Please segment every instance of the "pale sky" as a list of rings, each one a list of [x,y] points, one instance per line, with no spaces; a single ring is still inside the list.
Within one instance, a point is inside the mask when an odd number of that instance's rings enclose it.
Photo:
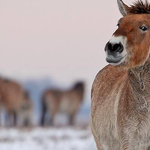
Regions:
[[[10,77],[21,78],[37,78],[46,76],[55,78],[56,80],[65,82],[69,81],[70,82],[76,79],[84,79],[91,83],[99,70],[106,65],[104,47],[107,42],[110,38],[112,34],[117,28],[117,22],[121,16],[117,6],[117,0],[45,0],[0,0],[0,66],[0,74],[6,75]],[[130,4],[134,1],[124,0],[125,3]]]

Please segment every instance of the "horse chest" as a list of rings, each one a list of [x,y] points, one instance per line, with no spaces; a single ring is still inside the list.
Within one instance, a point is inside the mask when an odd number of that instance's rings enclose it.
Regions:
[[[103,113],[106,108],[102,109],[97,113],[95,114],[99,114],[99,118],[96,124],[97,128],[98,127],[96,132],[98,133],[99,137],[99,143],[102,143],[103,148],[105,149],[109,149],[113,147],[113,150],[119,149],[117,148],[120,147],[120,138],[121,134],[127,134],[129,135],[128,139],[134,139],[131,141],[129,141],[131,146],[136,147],[136,150],[140,150],[150,145],[149,141],[150,137],[150,109],[149,104],[150,106],[150,101],[149,97],[143,97],[143,99],[141,99],[141,102],[137,104],[134,108],[128,108],[131,106],[122,106],[122,110],[119,109],[121,104],[120,101],[124,101],[121,97],[122,90],[121,87],[119,91],[118,89],[118,92],[115,97],[109,97],[108,100],[109,102],[106,107],[110,108]],[[126,112],[126,110],[130,111],[132,112],[124,113],[124,108]],[[131,132],[133,134],[128,134]],[[121,129],[121,133],[119,133],[120,131]]]
[[[132,92],[129,92],[130,89],[127,88],[125,92],[124,86],[120,84],[116,89],[114,88],[108,92],[111,92],[103,99],[106,99],[101,105],[100,109],[96,109],[95,114],[95,118],[99,119],[95,120],[96,132],[100,135],[99,139],[104,143],[107,143],[106,145],[108,145],[107,140],[108,141],[114,144],[117,148],[119,145],[119,132],[120,128],[124,133],[124,130],[127,134],[130,131],[136,133],[131,135],[136,137],[131,138],[136,139],[134,143],[135,143],[139,142],[141,146],[148,144],[148,140],[150,137],[150,97],[148,96],[142,95],[138,96],[138,100],[136,102],[132,94]],[[105,135],[104,137],[102,136]]]
[[[128,135],[124,140],[132,139],[131,140],[127,142],[130,143],[131,147],[136,147],[136,150],[139,150],[147,148],[149,146],[150,146],[149,140],[150,138],[150,98],[149,96],[144,94],[144,92],[140,94],[139,93],[135,93],[136,95],[136,97],[132,95],[134,94],[132,92],[127,95],[126,95],[119,100],[120,102],[118,106],[117,118],[117,122],[115,125],[117,136],[119,133],[118,140],[120,136],[121,137],[124,137],[124,135]]]

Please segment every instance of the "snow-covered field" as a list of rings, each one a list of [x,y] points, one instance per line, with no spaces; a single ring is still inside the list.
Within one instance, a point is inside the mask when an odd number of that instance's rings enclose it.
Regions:
[[[85,129],[79,128],[68,127],[62,128],[41,128],[37,127],[29,130],[13,129],[0,129],[0,150],[96,150],[96,148],[95,143],[91,134],[90,128],[83,128]]]

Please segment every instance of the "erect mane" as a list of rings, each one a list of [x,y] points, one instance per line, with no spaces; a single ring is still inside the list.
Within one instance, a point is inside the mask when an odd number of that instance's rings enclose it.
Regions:
[[[134,4],[130,6],[132,7],[129,7],[128,13],[135,14],[150,14],[150,5],[147,0],[145,0],[145,3],[144,3],[140,0],[136,1],[138,2],[132,3]]]

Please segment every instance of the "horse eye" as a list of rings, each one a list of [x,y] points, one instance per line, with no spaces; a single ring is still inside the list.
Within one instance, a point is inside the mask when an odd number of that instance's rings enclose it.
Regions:
[[[146,26],[142,26],[139,28],[143,31],[147,31],[148,28]]]

